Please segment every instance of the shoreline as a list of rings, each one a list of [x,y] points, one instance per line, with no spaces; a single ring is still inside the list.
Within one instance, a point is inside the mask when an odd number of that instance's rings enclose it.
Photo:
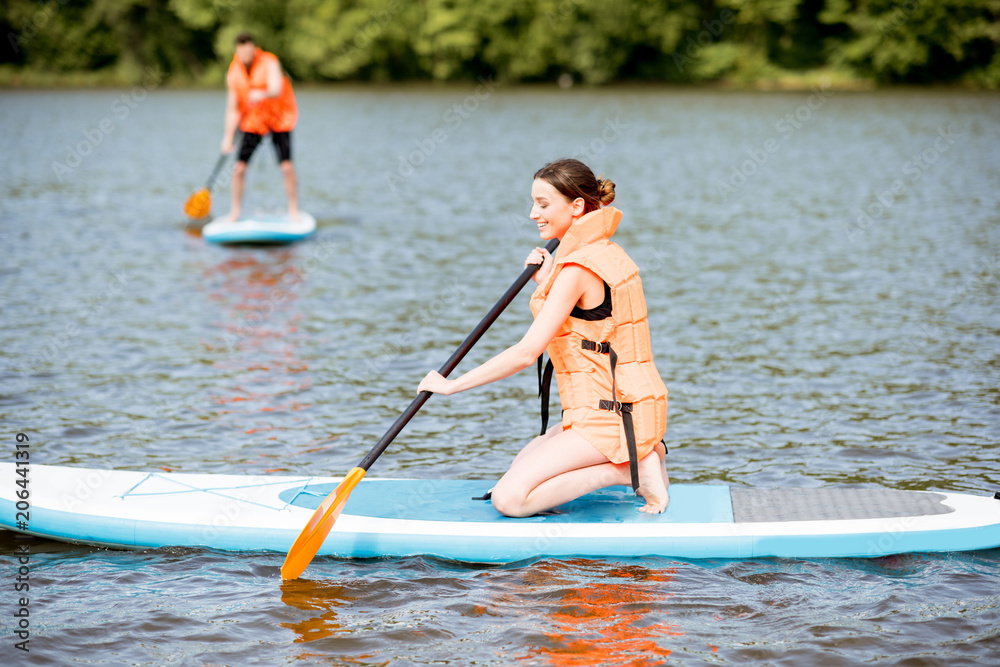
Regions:
[[[798,74],[759,79],[752,81],[729,79],[693,83],[641,80],[625,80],[596,85],[580,83],[564,86],[554,81],[502,82],[508,89],[542,90],[549,91],[645,89],[655,90],[742,92],[804,92],[820,89],[841,92],[884,92],[910,90],[931,91],[996,93],[1000,91],[965,81],[918,84],[889,84],[828,70],[813,70]],[[110,72],[80,72],[57,75],[48,72],[20,71],[0,67],[0,90],[79,90],[122,89],[142,84],[134,78]],[[293,81],[297,90],[331,90],[341,88],[387,89],[430,88],[448,89],[465,87],[475,82],[463,80],[443,81],[410,79],[395,81],[340,80],[336,81]],[[185,91],[226,91],[222,75],[217,82],[176,77],[167,78],[158,87],[162,89]]]

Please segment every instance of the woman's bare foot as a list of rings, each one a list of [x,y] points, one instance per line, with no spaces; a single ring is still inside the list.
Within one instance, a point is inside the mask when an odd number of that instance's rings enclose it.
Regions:
[[[662,513],[666,508],[669,502],[667,487],[669,481],[666,477],[665,467],[658,454],[652,452],[639,462],[639,488],[636,492],[643,497],[647,504],[638,511],[646,513]]]

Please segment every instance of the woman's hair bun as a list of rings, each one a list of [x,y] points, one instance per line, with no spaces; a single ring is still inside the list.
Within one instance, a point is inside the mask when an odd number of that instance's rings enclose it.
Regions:
[[[615,183],[608,179],[601,177],[597,178],[598,194],[598,198],[601,205],[609,205],[615,200]]]
[[[592,170],[579,160],[572,158],[564,158],[547,164],[535,173],[534,179],[542,179],[551,185],[570,202],[582,197],[585,203],[584,213],[591,212],[614,201],[615,197],[615,184],[608,179],[596,178]]]

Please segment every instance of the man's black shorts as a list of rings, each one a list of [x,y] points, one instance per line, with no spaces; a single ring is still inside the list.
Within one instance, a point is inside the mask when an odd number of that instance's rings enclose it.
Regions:
[[[270,134],[272,141],[279,163],[287,160],[291,160],[291,145],[290,138],[291,132],[272,132]],[[244,132],[239,152],[238,160],[244,162],[248,162],[250,158],[264,137],[263,135]]]

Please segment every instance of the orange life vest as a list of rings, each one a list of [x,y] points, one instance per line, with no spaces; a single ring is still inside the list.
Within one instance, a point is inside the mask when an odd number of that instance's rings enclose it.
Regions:
[[[278,97],[266,98],[252,105],[249,101],[249,94],[252,89],[267,90],[267,71],[269,63],[278,63],[277,57],[270,53],[264,51],[258,47],[249,71],[241,60],[235,54],[227,75],[227,83],[236,96],[241,119],[240,128],[243,132],[264,135],[270,132],[290,132],[297,122],[297,106],[290,80],[282,73],[282,90]]]
[[[646,306],[637,266],[620,246],[610,240],[622,217],[621,212],[613,207],[604,207],[585,215],[575,222],[560,242],[552,271],[533,293],[530,304],[533,315],[538,315],[561,269],[568,264],[577,264],[595,273],[611,288],[612,316],[601,320],[590,321],[570,316],[546,348],[555,371],[565,427],[584,420],[590,410],[617,410],[623,404],[629,404],[630,417],[622,416],[634,425],[635,447],[641,460],[665,434],[667,417],[667,390],[654,364]],[[626,454],[626,442],[621,442],[617,455],[601,449],[613,463],[621,463],[632,458]],[[617,358],[613,376],[611,366],[612,350]]]

